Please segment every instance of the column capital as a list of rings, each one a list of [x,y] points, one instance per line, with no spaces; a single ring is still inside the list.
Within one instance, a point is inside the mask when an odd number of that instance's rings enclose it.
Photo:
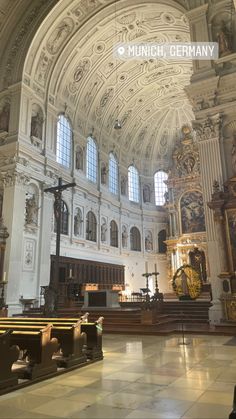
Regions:
[[[199,141],[207,141],[213,139],[218,139],[220,135],[220,132],[222,124],[222,120],[223,114],[219,113],[216,114],[211,116],[209,116],[205,119],[193,121],[193,127],[196,131]]]
[[[30,182],[30,176],[28,176],[28,174],[21,172],[16,171],[18,170],[12,169],[14,170],[9,170],[6,172],[5,173],[2,178],[5,187],[9,187],[17,185],[25,186],[29,184]]]

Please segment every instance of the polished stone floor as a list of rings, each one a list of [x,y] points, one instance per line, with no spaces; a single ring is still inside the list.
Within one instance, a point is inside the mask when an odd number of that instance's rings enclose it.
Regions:
[[[226,344],[233,339],[229,336],[202,336],[192,335],[187,337],[184,346],[180,336],[175,335],[166,337],[154,336],[104,335],[104,360],[82,368],[5,395],[0,397],[0,418],[81,418],[131,418],[194,419],[227,419],[232,409],[233,388],[236,383],[236,346]]]

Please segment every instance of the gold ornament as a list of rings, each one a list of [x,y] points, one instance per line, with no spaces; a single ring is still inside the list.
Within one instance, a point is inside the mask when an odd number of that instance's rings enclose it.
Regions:
[[[172,283],[173,289],[178,297],[183,298],[196,299],[200,294],[202,285],[200,276],[198,272],[190,265],[184,264],[186,265],[181,266],[175,273]]]

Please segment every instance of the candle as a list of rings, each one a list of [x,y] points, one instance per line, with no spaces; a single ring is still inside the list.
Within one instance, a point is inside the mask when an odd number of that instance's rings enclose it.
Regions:
[[[148,272],[148,262],[145,262],[145,268],[147,274]]]
[[[157,264],[155,262],[155,267],[154,271],[157,272]]]
[[[70,267],[69,273],[69,277],[72,278],[72,269]]]
[[[3,282],[6,282],[6,272],[4,272],[3,277]]]

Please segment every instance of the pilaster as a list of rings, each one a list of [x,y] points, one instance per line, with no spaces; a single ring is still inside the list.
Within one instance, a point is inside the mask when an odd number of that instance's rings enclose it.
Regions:
[[[40,286],[48,285],[50,277],[50,269],[51,239],[52,224],[53,202],[53,197],[49,194],[45,194],[43,191],[45,185],[42,183],[41,218],[40,224],[41,226],[40,230],[39,247],[39,264],[38,262],[39,269],[39,273],[38,277],[39,279],[39,283],[37,289],[38,292],[40,292]]]
[[[196,121],[195,125],[199,147],[202,189],[203,193],[205,215],[207,238],[207,242],[209,265],[209,273],[212,289],[213,301],[213,305],[210,311],[210,319],[211,323],[218,323],[222,317],[222,308],[219,299],[222,291],[220,282],[218,276],[222,270],[224,264],[221,246],[219,240],[220,228],[221,227],[215,224],[213,212],[210,209],[207,204],[211,200],[212,192],[212,187],[216,179],[221,185],[223,182],[223,177],[220,146],[221,120],[221,114],[215,114],[215,115],[207,118],[201,121]]]
[[[208,8],[208,4],[204,4],[186,13],[189,20],[191,42],[206,42],[210,41],[209,36],[207,21],[207,17],[206,16]],[[212,73],[214,73],[211,60],[193,60],[193,73],[192,80],[200,79],[203,72],[205,78],[212,76]]]
[[[19,300],[21,295],[21,285],[23,278],[22,266],[23,256],[23,239],[25,216],[25,199],[26,187],[30,179],[24,174],[13,171],[11,172],[7,172],[4,179],[4,190],[3,213],[4,220],[9,232],[9,238],[6,245],[5,268],[8,273],[8,278],[7,276],[8,284],[7,289],[6,302],[8,305],[8,314],[21,313],[22,311],[22,307]]]

